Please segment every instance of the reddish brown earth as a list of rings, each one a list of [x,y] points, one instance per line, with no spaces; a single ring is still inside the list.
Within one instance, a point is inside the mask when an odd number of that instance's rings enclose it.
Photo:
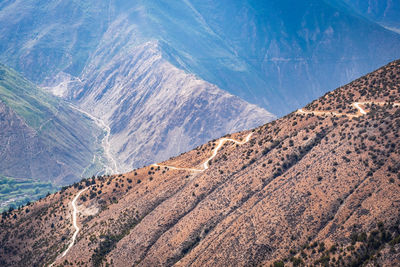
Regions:
[[[163,163],[161,167],[150,166],[124,174],[85,180],[18,210],[3,215],[0,230],[0,266],[41,266],[55,262],[54,266],[232,266],[283,266],[320,265],[324,266],[365,265],[400,266],[400,107],[392,104],[400,102],[400,61],[396,61],[374,72],[332,92],[309,104],[302,110],[315,113],[302,114],[298,111],[248,132],[237,133],[228,137],[240,141],[252,132],[250,141],[241,145],[226,141],[206,170],[197,172],[171,169],[165,166],[201,169],[202,163],[211,156],[219,141],[215,140]],[[77,193],[88,187],[78,202],[80,231],[73,246],[63,258],[59,257],[69,244],[75,229],[72,225],[71,202]],[[360,106],[368,113],[364,116],[354,107],[353,102],[372,102]],[[344,114],[336,117],[332,112]]]

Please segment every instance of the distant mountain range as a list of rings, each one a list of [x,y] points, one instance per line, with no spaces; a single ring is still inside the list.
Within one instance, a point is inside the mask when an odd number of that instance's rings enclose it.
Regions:
[[[229,94],[191,74],[178,69],[164,58],[160,42],[153,40],[148,42],[143,38],[136,40],[129,28],[119,28],[126,17],[125,9],[121,3],[106,5],[94,1],[86,3],[55,1],[40,2],[34,1],[27,3],[7,1],[0,4],[0,24],[3,30],[0,34],[1,38],[9,41],[1,43],[0,60],[14,67],[39,85],[90,112],[111,127],[111,152],[119,164],[115,171],[126,171],[157,159],[161,160],[180,153],[205,141],[226,133],[256,126],[274,118],[272,114]]]
[[[258,126],[286,114],[331,89],[335,88],[400,56],[400,35],[381,26],[380,21],[368,19],[348,3],[339,0],[325,1],[316,0],[304,1],[274,0],[264,1],[188,0],[166,1],[143,0],[87,1],[35,0],[25,1],[4,0],[0,5],[0,61],[33,82],[27,88],[39,87],[66,101],[65,108],[58,115],[63,116],[59,123],[67,124],[73,121],[78,125],[86,125],[79,134],[74,135],[75,140],[88,147],[83,161],[71,168],[75,171],[72,176],[44,172],[25,175],[67,183],[79,179],[79,173],[89,176],[104,172],[108,173],[123,172],[177,155],[218,136]],[[0,170],[13,169],[11,162],[3,161]],[[72,145],[64,155],[66,159],[77,152]],[[94,168],[85,169],[94,158],[99,160]],[[25,94],[21,99],[37,93],[36,89]],[[9,113],[15,109],[9,106],[2,113]],[[75,114],[76,118],[64,118],[65,114]],[[61,131],[57,138],[68,139]],[[2,171],[0,175],[8,176],[10,171]],[[68,164],[63,160],[59,160],[61,165]],[[37,154],[29,154],[30,160]],[[98,139],[98,132],[104,134]]]
[[[31,266],[52,264],[56,266],[311,266],[400,266],[400,161],[400,61],[396,61],[349,84],[335,90],[284,117],[251,130],[228,135],[208,142],[188,152],[163,162],[118,175],[106,175],[81,181],[43,199],[18,210],[3,213],[0,225],[0,266]]]
[[[46,84],[58,74],[66,73],[80,79],[86,84],[85,75],[96,75],[101,72],[104,78],[112,79],[114,73],[103,69],[122,57],[131,57],[131,50],[147,42],[157,42],[162,57],[176,67],[199,77],[251,103],[256,104],[278,115],[283,115],[331,89],[348,82],[400,56],[400,36],[386,30],[378,24],[363,18],[355,11],[339,0],[323,1],[317,0],[292,2],[288,0],[250,1],[181,0],[177,1],[130,1],[124,0],[101,2],[91,0],[83,2],[75,1],[66,3],[62,1],[3,1],[0,5],[0,37],[5,40],[0,47],[0,60],[21,72],[28,78],[42,85]],[[395,14],[397,8],[393,5],[386,9]],[[383,7],[375,12],[388,14]],[[384,1],[388,7],[391,1]]]

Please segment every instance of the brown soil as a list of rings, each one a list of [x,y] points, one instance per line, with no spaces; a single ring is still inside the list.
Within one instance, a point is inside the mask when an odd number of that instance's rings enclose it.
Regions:
[[[96,266],[104,265],[119,266],[260,266],[279,265],[281,261],[287,266],[313,265],[334,266],[371,264],[399,266],[400,252],[400,137],[400,107],[391,105],[369,104],[362,107],[368,112],[363,116],[327,116],[323,114],[301,114],[294,112],[278,120],[255,129],[249,142],[242,145],[226,142],[211,163],[210,168],[202,172],[175,170],[150,166],[124,174],[88,179],[3,217],[0,229],[0,263],[8,266],[41,265],[52,262],[66,248],[74,230],[71,223],[69,204],[75,195],[83,188],[90,186],[83,194],[79,202],[83,210],[99,210],[91,213],[81,212],[79,219],[81,227],[77,241],[65,257],[57,260],[55,265]],[[400,62],[396,61],[370,74],[332,92],[306,106],[303,110],[355,114],[359,112],[351,103],[358,102],[371,102],[400,103]],[[217,143],[216,140],[161,164],[170,166],[197,168],[210,156]],[[229,137],[238,140],[245,138],[247,131]]]

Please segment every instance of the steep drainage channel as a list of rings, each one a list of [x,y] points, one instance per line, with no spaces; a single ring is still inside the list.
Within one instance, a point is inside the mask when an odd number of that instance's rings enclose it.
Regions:
[[[110,134],[111,130],[109,126],[101,119],[95,117],[89,113],[71,104],[70,103],[71,108],[72,108],[80,112],[88,117],[93,121],[97,124],[96,125],[103,129],[106,133],[102,141],[102,144],[104,152],[105,157],[106,157],[109,164],[108,166],[105,166],[105,172],[108,174],[114,174],[118,173],[118,170],[116,161],[112,155],[111,151],[110,150]]]

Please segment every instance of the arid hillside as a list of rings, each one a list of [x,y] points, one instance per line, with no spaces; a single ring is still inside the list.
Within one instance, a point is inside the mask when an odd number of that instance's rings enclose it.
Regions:
[[[308,264],[327,266],[356,266],[367,265],[400,266],[400,61],[396,61],[368,75],[325,95],[302,109],[251,131],[234,134],[207,143],[168,161],[149,166],[124,174],[92,178],[84,180],[23,208],[3,214],[0,225],[0,265],[9,266],[125,266],[298,266]]]

